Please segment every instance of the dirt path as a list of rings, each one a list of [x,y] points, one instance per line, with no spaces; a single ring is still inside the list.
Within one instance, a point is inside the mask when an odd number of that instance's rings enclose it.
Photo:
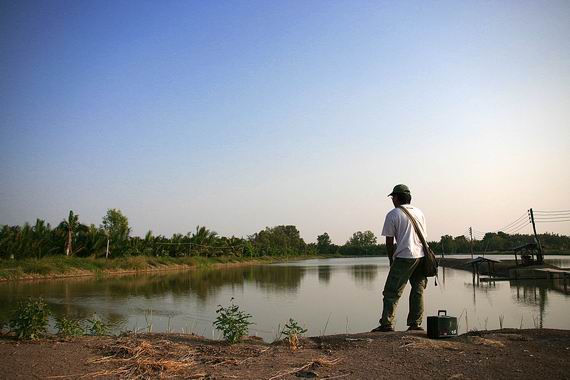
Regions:
[[[31,379],[118,378],[155,378],[164,377],[206,379],[297,379],[301,378],[336,379],[386,379],[403,378],[426,379],[436,378],[451,379],[537,379],[570,379],[570,331],[542,329],[538,330],[506,330],[482,332],[447,340],[429,340],[424,332],[367,333],[303,339],[299,350],[293,353],[285,343],[267,344],[256,340],[230,345],[190,335],[174,334],[149,334],[121,337],[84,337],[65,342],[47,340],[31,343],[22,343],[7,339],[0,340],[0,377],[7,379]]]

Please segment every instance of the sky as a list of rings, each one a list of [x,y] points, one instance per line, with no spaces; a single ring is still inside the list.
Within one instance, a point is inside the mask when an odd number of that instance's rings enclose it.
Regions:
[[[295,224],[307,242],[311,242],[326,231],[335,243],[342,244],[356,231],[372,230],[379,237],[385,215],[393,206],[387,195],[398,182],[410,186],[414,204],[426,213],[429,240],[438,240],[442,234],[463,235],[470,226],[479,233],[501,229],[529,210],[570,210],[570,2],[566,1],[226,1],[14,1],[0,0],[0,224],[16,225],[42,218],[56,226],[72,210],[79,214],[81,223],[99,225],[107,209],[118,208],[128,217],[134,235],[186,233],[203,225],[225,236],[246,236],[272,225]],[[570,234],[570,222],[537,224],[538,232]],[[531,232],[530,224],[519,232]]]

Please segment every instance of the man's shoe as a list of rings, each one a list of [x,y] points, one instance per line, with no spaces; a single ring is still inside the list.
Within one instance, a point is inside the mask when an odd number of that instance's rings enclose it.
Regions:
[[[412,325],[408,327],[407,331],[425,331],[423,330],[425,329],[420,326],[416,325]]]
[[[373,332],[393,332],[394,330],[395,329],[391,326],[381,325],[370,331]]]

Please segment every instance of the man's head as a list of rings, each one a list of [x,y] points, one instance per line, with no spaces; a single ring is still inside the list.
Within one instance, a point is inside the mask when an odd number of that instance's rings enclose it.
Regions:
[[[409,189],[406,185],[402,184],[399,184],[394,187],[392,192],[387,196],[391,196],[392,198],[393,203],[395,207],[400,206],[398,205],[409,204],[411,201],[411,193]]]

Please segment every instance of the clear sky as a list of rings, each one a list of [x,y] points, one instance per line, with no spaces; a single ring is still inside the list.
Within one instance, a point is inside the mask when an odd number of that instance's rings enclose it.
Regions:
[[[137,236],[151,230],[156,234],[187,233],[200,224],[225,235],[245,236],[274,225],[295,224],[309,243],[326,230],[337,244],[343,244],[354,231],[370,229],[379,236],[385,214],[393,206],[386,196],[397,182],[411,186],[413,201],[427,215],[429,239],[438,240],[442,234],[462,235],[470,225],[477,231],[490,231],[508,224],[531,207],[541,210],[570,210],[570,1],[148,1],[0,1],[0,224],[21,224],[39,217],[57,225],[72,208],[84,223],[98,224],[109,207],[123,210]],[[539,232],[570,233],[570,222],[539,224]]]

